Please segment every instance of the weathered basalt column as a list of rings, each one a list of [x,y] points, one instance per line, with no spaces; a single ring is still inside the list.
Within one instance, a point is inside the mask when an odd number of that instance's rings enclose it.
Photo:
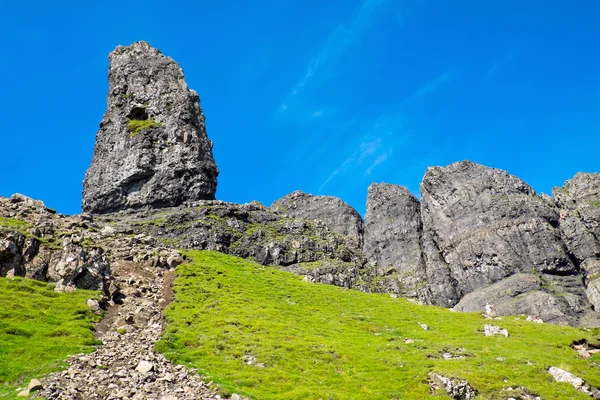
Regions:
[[[137,42],[127,47],[119,46],[109,55],[109,90],[107,98],[107,108],[97,133],[92,163],[85,176],[82,207],[84,212],[97,213],[107,213],[129,208],[175,206],[189,200],[215,199],[218,170],[212,155],[212,143],[207,136],[198,94],[187,87],[182,70],[176,62],[145,42]]]
[[[373,182],[368,189],[365,222],[364,244],[363,248],[371,273],[376,276],[374,289],[379,291],[392,292],[400,295],[414,297],[423,296],[417,292],[425,284],[425,271],[421,245],[422,235],[422,226],[419,200],[405,188],[397,185],[383,183],[379,184]]]

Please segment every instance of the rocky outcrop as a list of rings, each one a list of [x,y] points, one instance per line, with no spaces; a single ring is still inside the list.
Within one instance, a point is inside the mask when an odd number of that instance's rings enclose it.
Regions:
[[[119,213],[104,217],[99,220],[109,223],[115,231],[124,234],[141,232],[156,238],[163,243],[177,248],[190,249],[212,250],[252,259],[261,264],[282,267],[328,259],[333,259],[356,266],[364,264],[362,254],[354,238],[331,231],[321,219],[309,219],[289,218],[277,213],[257,202],[241,205],[219,201],[199,201],[193,203],[189,203],[184,207],[166,208],[157,213],[151,210]],[[347,282],[345,278],[340,276],[336,281]],[[321,281],[316,275],[314,280]]]
[[[85,176],[82,207],[85,213],[105,213],[129,208],[177,206],[187,200],[214,199],[216,189],[218,170],[212,155],[212,142],[208,139],[205,128],[205,119],[200,107],[198,94],[187,87],[182,70],[176,62],[145,42],[137,42],[127,47],[119,46],[109,56],[109,88],[106,111],[97,134],[92,163]]]
[[[419,200],[403,187],[384,183],[380,184],[375,183],[370,185],[368,189],[363,250],[372,273],[379,278],[376,286],[379,291],[392,292],[404,296],[419,297],[418,289],[425,284],[425,275],[424,260],[422,254],[422,226]]]
[[[567,181],[563,187],[553,189],[553,195],[560,209],[560,227],[563,239],[571,255],[579,265],[583,273],[586,293],[590,302],[596,311],[600,311],[600,174],[579,173],[572,179]]]
[[[565,382],[569,384],[573,387],[580,392],[590,396],[594,399],[600,399],[600,389],[593,387],[588,384],[582,379],[577,376],[559,368],[551,366],[548,370],[548,373],[553,377],[556,382]]]
[[[274,202],[270,209],[277,214],[282,215],[288,218],[296,218],[308,220],[319,220],[332,232],[348,237],[354,241],[358,247],[362,246],[363,230],[363,220],[359,213],[349,205],[338,198],[330,196],[314,196],[300,191],[296,191]]]
[[[446,168],[434,167],[428,168],[421,186],[423,229],[426,240],[431,242],[430,246],[424,248],[428,276],[447,276],[446,284],[453,288],[431,287],[433,296],[440,305],[452,305],[465,295],[481,287],[492,284],[520,272],[527,273],[534,272],[544,274],[565,276],[578,274],[578,268],[572,262],[560,237],[558,211],[551,202],[537,195],[532,188],[519,179],[505,172],[466,161],[452,164]]]
[[[438,390],[444,390],[450,398],[458,400],[468,400],[475,399],[477,392],[466,380],[456,379],[449,378],[434,372],[429,372],[429,383],[433,394]]]
[[[113,284],[111,272],[111,263],[121,260],[133,261],[144,266],[163,268],[173,267],[184,261],[178,252],[159,243],[156,239],[143,234],[133,235],[119,235],[111,226],[99,223],[89,216],[83,215],[70,216],[58,215],[52,210],[47,208],[39,201],[35,201],[21,195],[15,195],[9,199],[0,197],[0,276],[21,276],[56,283],[55,290],[67,291],[79,288],[104,291],[108,301],[119,295],[119,288]]]
[[[493,304],[495,313],[499,315],[513,315],[524,314],[539,318],[545,322],[560,324],[577,325],[582,317],[589,311],[581,285],[577,283],[578,276],[569,288],[564,287],[568,282],[565,277],[558,277],[550,275],[517,273],[494,284],[479,289],[465,295],[454,308],[459,311],[474,312],[480,312],[485,309],[487,304]]]

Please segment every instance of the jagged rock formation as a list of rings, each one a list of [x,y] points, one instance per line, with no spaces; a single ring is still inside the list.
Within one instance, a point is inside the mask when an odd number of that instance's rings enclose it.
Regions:
[[[600,264],[598,257],[600,245],[597,240],[600,224],[600,181],[599,174],[579,174],[562,189],[555,190],[555,200],[546,196],[539,196],[523,181],[503,171],[465,161],[443,167],[432,167],[427,170],[421,186],[421,203],[404,188],[393,185],[373,185],[369,188],[363,250],[368,261],[371,290],[392,292],[416,297],[425,302],[466,311],[481,311],[491,302],[500,315],[530,314],[552,323],[599,325],[599,315],[592,309],[598,309]]]
[[[142,235],[117,235],[111,226],[99,223],[89,216],[83,215],[68,216],[58,215],[52,210],[45,207],[41,201],[35,201],[21,195],[14,195],[9,199],[0,197],[0,276],[22,276],[44,281],[56,282],[56,290],[63,291],[73,290],[79,288],[104,291],[107,301],[119,295],[119,288],[113,284],[111,264],[119,260],[125,260],[152,267],[165,268],[173,267],[184,261],[178,252],[159,244],[156,239]]]
[[[600,311],[600,271],[600,174],[578,173],[574,178],[566,182],[563,188],[553,188],[553,194],[560,208],[560,226],[563,239],[570,253],[579,265],[584,276],[584,282],[586,286],[586,294],[595,311]]]
[[[333,197],[294,192],[274,202],[270,209],[257,202],[241,205],[214,200],[218,170],[212,157],[212,143],[208,140],[197,93],[188,89],[180,66],[143,41],[117,48],[110,54],[108,106],[97,135],[94,156],[84,182],[83,211],[104,216],[57,217],[40,203],[17,195],[9,202],[0,200],[0,216],[8,219],[0,231],[0,275],[21,275],[59,282],[59,287],[101,287],[110,295],[110,263],[124,260],[156,266],[172,266],[182,261],[174,249],[206,249],[224,252],[304,275],[308,281],[416,298],[422,302],[469,311],[481,311],[491,302],[499,314],[527,313],[555,323],[600,325],[600,210],[600,174],[579,174],[554,193],[554,198],[539,196],[525,182],[503,171],[466,161],[427,169],[421,185],[421,201],[400,185],[372,184],[368,191],[366,221],[349,205]]]
[[[198,94],[187,87],[182,70],[176,62],[145,42],[137,42],[127,47],[119,46],[109,56],[109,88],[106,111],[97,134],[92,163],[85,176],[82,208],[85,213],[106,213],[128,208],[176,206],[188,200],[214,199],[216,189],[218,170],[212,155],[212,143],[207,136]]]
[[[241,205],[219,201],[199,201],[180,207],[166,208],[157,213],[151,210],[143,211],[131,211],[102,216],[100,220],[111,225],[115,231],[123,234],[142,232],[158,239],[163,243],[178,248],[212,250],[252,259],[264,265],[283,267],[296,271],[304,270],[313,282],[349,282],[347,278],[348,271],[363,263],[361,251],[353,237],[348,237],[332,231],[321,220],[290,218],[277,213],[257,202]],[[327,260],[336,260],[334,269],[324,266],[318,268],[312,263]],[[353,282],[359,278],[353,273],[354,278]]]
[[[339,199],[331,196],[314,196],[300,191],[296,191],[274,202],[271,207],[271,210],[278,214],[291,218],[295,218],[311,220],[321,220],[331,232],[337,233],[348,237],[354,240],[358,247],[362,246],[362,240],[364,227],[362,218],[359,213],[346,203]]]
[[[418,290],[425,282],[425,270],[421,247],[422,235],[422,226],[419,200],[403,187],[384,183],[380,184],[373,183],[368,188],[365,222],[364,243],[363,249],[372,272],[376,276],[381,278],[376,281],[376,289],[387,292],[392,292],[403,296],[418,297]]]
[[[552,204],[539,197],[527,184],[503,171],[468,162],[459,162],[444,168],[438,167],[428,168],[421,186],[423,226],[424,231],[433,239],[443,258],[443,273],[449,273],[455,285],[456,300],[478,288],[496,282],[517,272],[535,272],[559,275],[573,275],[578,271],[569,258],[557,228],[559,216]],[[428,270],[434,265],[427,265]]]

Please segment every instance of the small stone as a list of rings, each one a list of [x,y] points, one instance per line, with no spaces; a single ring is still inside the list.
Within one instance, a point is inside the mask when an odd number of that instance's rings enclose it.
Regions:
[[[484,325],[484,335],[487,336],[493,336],[499,334],[508,337],[509,335],[507,330],[494,325],[489,324],[485,324],[487,325]]]
[[[100,305],[98,301],[93,299],[88,299],[87,302],[88,307],[94,312],[99,312],[100,310]]]
[[[423,329],[427,331],[431,330],[430,329],[430,328],[427,324],[421,323],[418,324],[423,328],[421,329]]]
[[[27,389],[23,390],[16,395],[19,397],[28,397],[30,393],[31,392]]]
[[[153,370],[154,366],[151,362],[145,361],[141,361],[136,368],[136,372],[137,371],[141,373],[147,373]]]
[[[34,391],[41,390],[43,387],[42,383],[38,380],[36,379],[32,379],[29,384],[27,390],[30,391]]]
[[[414,340],[410,339],[406,339],[405,342],[405,344],[410,344],[414,343]]]
[[[230,398],[232,400],[241,400],[241,399],[240,395],[236,394],[232,394]]]

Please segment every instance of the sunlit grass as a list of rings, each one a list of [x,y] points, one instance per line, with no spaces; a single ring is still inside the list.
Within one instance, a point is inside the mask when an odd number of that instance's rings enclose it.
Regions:
[[[39,378],[46,373],[61,369],[64,365],[63,360],[69,355],[91,351],[96,343],[92,329],[92,322],[97,321],[100,317],[92,313],[86,303],[87,298],[99,298],[99,292],[79,290],[72,293],[57,293],[53,291],[53,285],[29,279],[17,278],[0,278],[0,398],[13,398],[16,394],[15,388],[20,385],[26,385],[31,378]]]
[[[169,325],[157,347],[171,359],[193,365],[221,386],[225,394],[237,392],[256,399],[422,399],[431,396],[427,379],[429,371],[468,380],[478,391],[481,398],[507,399],[508,393],[498,394],[502,388],[523,386],[546,399],[589,399],[568,385],[555,383],[545,370],[552,365],[567,370],[600,387],[600,368],[595,361],[580,358],[569,346],[577,339],[598,340],[599,331],[591,332],[568,327],[531,323],[511,316],[491,322],[509,330],[510,337],[484,337],[483,326],[490,321],[475,313],[454,313],[442,308],[415,305],[406,300],[304,282],[300,277],[238,258],[213,252],[192,251],[187,253],[193,262],[178,267],[178,277],[175,282],[176,299],[166,311]],[[444,352],[465,355],[464,359],[446,360],[441,357]],[[427,323],[432,330],[424,331],[418,323]],[[254,365],[248,365],[249,356],[257,358]]]

